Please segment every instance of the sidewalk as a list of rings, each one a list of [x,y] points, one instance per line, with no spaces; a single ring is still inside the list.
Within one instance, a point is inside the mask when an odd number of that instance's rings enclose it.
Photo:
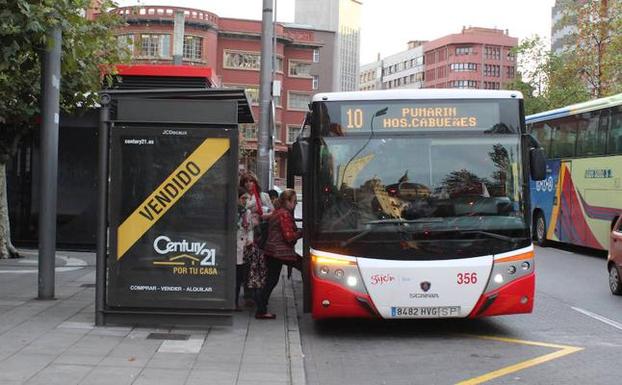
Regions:
[[[25,258],[0,261],[0,385],[27,384],[99,385],[150,384],[166,385],[181,384],[222,385],[281,384],[304,385],[305,376],[298,324],[291,281],[282,278],[271,298],[270,309],[277,314],[277,320],[256,320],[252,310],[235,313],[233,325],[226,327],[208,327],[204,330],[156,329],[121,327],[94,327],[95,272],[93,253],[57,252],[56,301],[37,301],[37,253],[25,251]],[[169,339],[151,339],[162,336]]]

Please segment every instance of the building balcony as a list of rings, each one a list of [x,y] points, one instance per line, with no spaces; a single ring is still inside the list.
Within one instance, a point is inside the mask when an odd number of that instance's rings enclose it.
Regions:
[[[129,6],[127,7],[120,7],[113,10],[111,12],[120,16],[127,20],[146,21],[168,21],[173,22],[175,17],[175,12],[183,12],[186,23],[191,23],[199,25],[212,26],[217,26],[220,18],[215,14],[205,11],[194,9],[181,7],[161,6]]]

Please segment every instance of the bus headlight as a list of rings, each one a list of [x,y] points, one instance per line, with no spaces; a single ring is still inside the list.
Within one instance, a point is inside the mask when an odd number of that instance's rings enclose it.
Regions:
[[[534,271],[534,266],[533,261],[534,255],[533,250],[525,253],[498,259],[494,261],[494,265],[485,292],[489,292],[495,290],[508,283],[531,273]]]
[[[316,278],[322,280],[329,281],[351,290],[362,293],[367,294],[367,291],[365,287],[355,258],[331,253],[319,252],[312,251],[312,269]]]
[[[503,275],[499,273],[498,273],[494,275],[494,282],[497,284],[502,284],[504,281]]]
[[[348,276],[347,281],[348,286],[352,287],[356,287],[358,282],[357,278],[354,276]]]

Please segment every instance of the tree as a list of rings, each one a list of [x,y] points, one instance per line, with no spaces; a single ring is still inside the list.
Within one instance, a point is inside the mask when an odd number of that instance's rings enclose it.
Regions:
[[[0,259],[17,255],[10,241],[6,186],[6,164],[14,154],[21,138],[36,126],[40,111],[41,56],[47,45],[46,33],[51,27],[60,26],[63,35],[61,72],[60,105],[62,111],[69,113],[94,106],[103,83],[111,80],[109,74],[102,78],[102,73],[113,74],[114,64],[127,62],[128,52],[120,47],[113,32],[123,21],[117,16],[103,11],[96,20],[88,20],[82,16],[92,0],[41,0],[36,2],[25,0],[0,0],[0,85]],[[109,9],[116,5],[109,0],[103,0],[101,6],[102,11]]]
[[[590,96],[589,91],[575,67],[569,64],[568,54],[559,55],[551,52],[539,36],[535,35],[522,41],[514,50],[517,57],[518,70],[517,77],[512,81],[504,86],[508,89],[516,89],[523,93],[525,100],[525,111],[527,115],[588,100]]]
[[[562,27],[567,26],[576,28],[574,43],[567,50],[564,58],[566,67],[575,70],[587,86],[593,98],[598,98],[611,95],[622,91],[622,0],[587,0],[581,1],[565,0],[563,6],[565,10],[564,15],[557,24]]]
[[[482,186],[483,183],[490,183],[487,179],[480,178],[475,174],[467,169],[464,169],[453,171],[445,177],[441,183],[443,189],[452,197],[460,195],[477,195],[481,194],[483,189]]]

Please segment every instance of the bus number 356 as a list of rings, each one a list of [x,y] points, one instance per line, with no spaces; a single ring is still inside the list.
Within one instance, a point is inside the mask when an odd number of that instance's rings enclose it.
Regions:
[[[476,271],[471,273],[458,273],[457,276],[457,284],[461,285],[466,284],[473,284],[477,283],[477,275]]]

